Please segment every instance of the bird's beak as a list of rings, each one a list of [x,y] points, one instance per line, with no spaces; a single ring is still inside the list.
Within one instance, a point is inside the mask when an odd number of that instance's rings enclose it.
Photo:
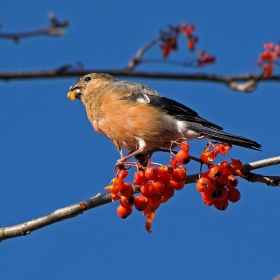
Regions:
[[[80,87],[78,84],[73,84],[75,85],[72,85],[69,89],[67,96],[71,101],[73,101],[77,98],[79,98],[81,94]]]

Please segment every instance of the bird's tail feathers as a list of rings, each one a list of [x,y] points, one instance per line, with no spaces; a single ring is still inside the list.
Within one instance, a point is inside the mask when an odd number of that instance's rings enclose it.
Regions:
[[[214,129],[199,125],[188,125],[188,128],[196,132],[209,137],[210,138],[214,140],[225,142],[228,142],[235,145],[247,148],[256,150],[261,151],[261,145],[255,141],[251,140],[247,138],[235,135],[219,130]]]

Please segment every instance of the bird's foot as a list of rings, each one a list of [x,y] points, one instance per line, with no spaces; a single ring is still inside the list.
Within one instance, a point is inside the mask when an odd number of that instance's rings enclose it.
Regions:
[[[123,169],[125,169],[126,166],[139,168],[143,168],[143,167],[140,163],[136,162],[127,162],[122,159],[119,159],[116,164],[115,167],[116,170],[119,171]]]

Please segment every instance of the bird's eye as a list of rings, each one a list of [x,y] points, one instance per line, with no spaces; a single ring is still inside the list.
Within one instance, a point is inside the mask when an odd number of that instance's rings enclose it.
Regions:
[[[88,76],[84,78],[84,81],[90,81],[91,79],[92,78]]]

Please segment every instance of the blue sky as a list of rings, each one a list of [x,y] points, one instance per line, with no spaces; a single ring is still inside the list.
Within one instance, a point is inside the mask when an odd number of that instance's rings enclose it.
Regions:
[[[189,185],[159,210],[153,225],[153,234],[148,234],[144,228],[144,218],[136,211],[126,220],[119,219],[115,213],[117,205],[112,203],[87,212],[80,216],[39,230],[28,236],[5,241],[0,244],[1,279],[75,279],[83,277],[98,279],[234,279],[271,279],[280,273],[279,247],[280,213],[279,198],[280,190],[240,180],[239,188],[243,198],[224,212],[204,206],[194,185]],[[199,40],[198,50],[206,50],[217,57],[217,63],[202,69],[191,69],[165,65],[142,65],[138,70],[191,73],[213,73],[223,75],[246,73],[259,73],[260,69],[253,65],[266,42],[279,42],[279,1],[220,1],[124,1],[11,1],[2,0],[0,14],[3,32],[21,32],[48,25],[47,13],[52,10],[59,19],[66,19],[71,22],[65,36],[55,38],[44,36],[22,40],[19,44],[4,40],[0,41],[1,71],[54,69],[81,61],[86,69],[120,69],[125,67],[138,48],[157,36],[158,30],[166,24],[194,23]],[[1,141],[0,160],[0,227],[9,226],[47,214],[59,208],[90,198],[103,190],[113,176],[115,163],[119,156],[114,147],[106,138],[95,133],[87,119],[83,106],[66,98],[67,90],[77,79],[73,78],[1,82],[0,121]],[[205,82],[177,81],[133,78],[127,80],[145,83],[167,97],[175,99],[197,111],[201,116],[223,127],[226,131],[256,140],[263,145],[263,153],[237,147],[233,148],[225,159],[238,158],[245,163],[279,155],[279,83],[261,83],[255,92],[248,94],[232,91],[223,85]],[[184,49],[184,41],[180,40],[180,51],[171,55],[175,59],[186,59],[192,55]],[[192,141],[190,154],[198,156],[206,142]],[[257,171],[262,174],[279,175],[279,165]],[[193,162],[187,167],[189,175],[198,172],[199,166]],[[160,50],[156,46],[146,57],[160,58]],[[167,155],[156,155],[156,161],[168,161]]]

